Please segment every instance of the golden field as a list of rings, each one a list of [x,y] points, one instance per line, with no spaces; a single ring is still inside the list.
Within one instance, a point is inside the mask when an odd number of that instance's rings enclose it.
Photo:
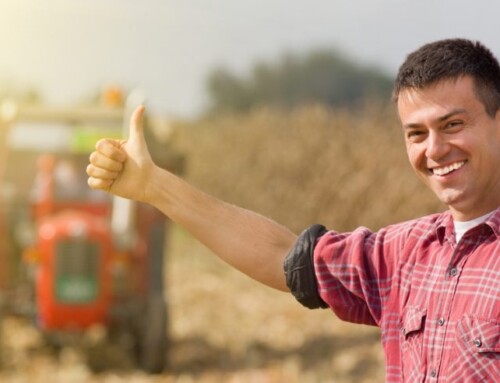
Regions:
[[[92,372],[84,365],[85,347],[66,349],[57,357],[50,353],[28,323],[12,318],[3,321],[3,332],[6,344],[1,382],[78,382],[253,383],[356,383],[383,382],[383,358],[377,328],[342,323],[327,310],[311,311],[301,307],[292,297],[260,285],[226,266],[180,228],[173,227],[169,236],[165,275],[169,305],[171,346],[169,354],[169,368],[163,375],[149,376],[137,371],[123,358],[113,357],[108,369],[98,374]],[[172,145],[186,155],[185,178],[215,196],[270,217],[298,233],[312,223],[321,223],[332,229],[349,230],[361,225],[376,229],[384,225],[437,211],[443,208],[416,178],[406,160],[402,133],[392,106],[368,105],[356,112],[312,106],[290,111],[263,109],[241,116],[228,116],[188,123],[176,123]]]
[[[187,177],[202,189],[223,199],[269,216],[297,232],[313,223],[320,223],[337,230],[350,230],[360,225],[376,229],[395,222],[434,212],[443,208],[414,175],[406,158],[403,135],[393,106],[368,105],[356,112],[329,109],[319,106],[306,107],[289,112],[262,109],[244,116],[236,116],[203,121],[189,125],[178,126],[178,135],[175,140],[180,150],[185,153],[187,161]]]

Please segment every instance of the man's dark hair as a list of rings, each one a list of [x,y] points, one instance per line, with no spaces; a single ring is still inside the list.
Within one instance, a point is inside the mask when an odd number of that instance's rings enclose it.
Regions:
[[[474,79],[476,95],[484,106],[486,111],[493,118],[500,107],[500,66],[498,61],[489,49],[479,42],[456,38],[441,40],[424,45],[409,55],[399,69],[395,82],[392,99],[396,102],[401,91],[413,88],[420,89],[442,80],[451,80],[466,76],[470,76]]]

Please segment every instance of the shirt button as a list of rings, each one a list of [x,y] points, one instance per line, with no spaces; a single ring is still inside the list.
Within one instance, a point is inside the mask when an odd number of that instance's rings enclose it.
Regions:
[[[439,318],[438,320],[438,324],[439,326],[443,326],[445,322],[445,319],[443,318]]]
[[[482,343],[481,339],[479,338],[475,338],[473,341],[474,346],[479,347],[477,348],[481,347]]]
[[[430,375],[433,379],[434,378],[437,376],[437,372],[436,369],[432,369],[430,373]]]
[[[453,277],[457,275],[458,273],[457,267],[456,269],[455,267],[451,269],[450,268],[449,275]]]

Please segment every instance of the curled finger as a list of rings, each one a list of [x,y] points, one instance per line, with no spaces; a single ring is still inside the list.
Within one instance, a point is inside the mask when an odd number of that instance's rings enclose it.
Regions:
[[[87,175],[94,178],[103,179],[109,179],[113,180],[117,178],[119,174],[118,172],[112,171],[107,170],[99,167],[94,166],[93,164],[89,164],[86,169],[86,171]]]
[[[110,190],[114,180],[110,179],[106,179],[91,177],[89,177],[87,181],[88,186],[92,189],[108,191]]]
[[[95,146],[96,151],[111,159],[120,162],[124,162],[127,156],[123,149],[124,141],[112,139],[105,138],[98,141]]]
[[[89,157],[89,161],[95,168],[99,168],[107,171],[114,172],[118,172],[122,170],[123,166],[123,161],[117,160],[99,151],[93,151]]]

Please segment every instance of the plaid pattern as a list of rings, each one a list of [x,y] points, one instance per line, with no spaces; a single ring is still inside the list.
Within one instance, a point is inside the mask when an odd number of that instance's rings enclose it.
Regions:
[[[318,240],[313,254],[320,296],[341,319],[352,322],[376,325],[381,328],[383,345],[386,358],[386,382],[500,382],[500,207],[486,222],[468,231],[457,245],[455,238],[452,218],[449,212],[434,215],[388,227],[374,233],[365,228],[360,228],[351,233],[328,232]]]

